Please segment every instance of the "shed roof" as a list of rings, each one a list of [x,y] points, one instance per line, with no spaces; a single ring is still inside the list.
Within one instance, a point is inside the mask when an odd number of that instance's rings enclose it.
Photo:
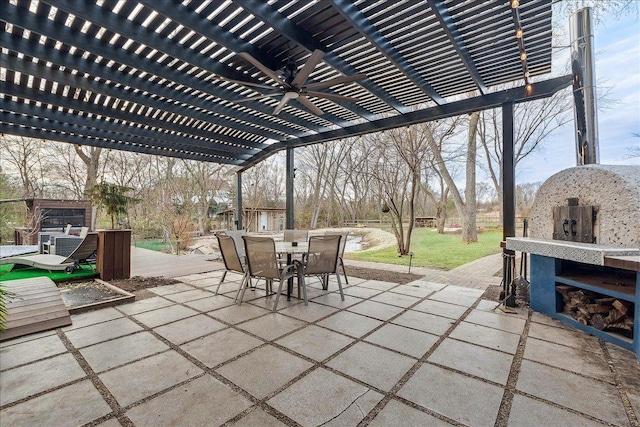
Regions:
[[[547,95],[569,84],[568,76],[537,83],[525,91],[529,78],[550,72],[552,0],[526,0],[513,9],[513,1],[457,0],[330,0],[311,1],[285,0],[102,0],[81,2],[74,0],[5,0],[0,3],[0,80],[0,129],[4,133],[152,154],[248,167],[282,148],[316,143],[425,121]],[[311,71],[307,85],[338,77],[365,74],[364,79],[318,90],[326,94],[359,99],[355,102],[309,96],[312,104],[290,101],[277,116],[273,113],[282,95],[254,98],[279,90],[280,83],[256,66],[254,60],[277,73],[288,61],[301,66],[316,49],[325,53],[320,63]],[[495,85],[522,80],[523,86],[507,91],[494,91]],[[517,28],[525,30],[521,39],[515,36]],[[315,105],[323,114],[311,111]]]

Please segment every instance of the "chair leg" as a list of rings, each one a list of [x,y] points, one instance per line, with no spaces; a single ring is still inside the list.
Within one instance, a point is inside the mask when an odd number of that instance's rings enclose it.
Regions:
[[[283,280],[280,280],[279,283],[278,290],[276,293],[276,297],[274,302],[273,311],[274,312],[276,312],[279,299],[280,295],[282,290]]]
[[[348,278],[346,272],[344,263],[342,258],[340,256],[339,261],[342,268],[343,273],[345,280],[345,284],[348,285]]]
[[[328,289],[328,282],[329,277],[327,274],[323,274],[321,277],[321,282],[323,291]]]
[[[223,283],[227,273],[227,270],[225,270],[222,276],[221,280],[220,280],[215,292],[214,291],[214,295],[217,295],[220,287],[222,283]]]
[[[234,301],[237,301],[238,305],[240,305],[243,299],[246,288],[246,287],[250,282],[250,277],[248,277],[248,273],[245,273],[245,274],[242,279],[236,295],[236,297]]]
[[[306,284],[304,279],[304,275],[298,277],[298,289],[302,288],[302,292],[304,304],[306,306],[308,306],[308,301]]]
[[[342,302],[343,301],[345,300],[342,286],[340,278],[338,273],[336,269],[336,276],[340,293],[341,297]]]

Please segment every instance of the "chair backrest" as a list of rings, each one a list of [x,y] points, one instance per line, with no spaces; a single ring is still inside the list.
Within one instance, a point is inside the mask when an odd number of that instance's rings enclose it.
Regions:
[[[67,224],[64,231],[64,234],[69,235],[72,227],[72,224]]]
[[[261,277],[271,279],[279,279],[279,274],[278,263],[276,253],[274,239],[266,237],[243,236],[248,269],[250,275],[254,277]]]
[[[245,257],[244,242],[241,237],[246,235],[246,230],[224,230],[224,234],[232,238],[233,238],[238,256],[241,258]]]
[[[235,271],[240,273],[244,273],[244,269],[240,260],[236,245],[234,240],[231,236],[225,235],[216,235],[225,266],[227,270]]]
[[[346,243],[349,232],[333,231],[326,231],[324,236],[332,236],[339,235],[343,237],[340,241],[339,257],[343,257],[344,251],[345,251]]]
[[[98,233],[88,233],[81,242],[78,246],[67,258],[64,262],[73,261],[84,261],[89,258],[97,251],[98,237]]]
[[[305,270],[305,274],[309,275],[322,274],[331,274],[337,272],[337,267],[340,245],[342,239],[342,235],[333,235],[329,236],[312,236],[309,240],[309,250]]]
[[[307,230],[302,230],[284,229],[284,242],[294,242],[307,241],[309,238],[308,233],[310,232]]]
[[[88,235],[89,228],[87,227],[82,227],[80,233],[79,232],[79,237],[84,238]]]

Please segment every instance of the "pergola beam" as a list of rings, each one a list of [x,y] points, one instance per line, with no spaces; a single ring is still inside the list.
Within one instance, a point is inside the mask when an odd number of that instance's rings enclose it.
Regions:
[[[51,141],[56,141],[80,145],[84,145],[131,152],[160,156],[172,157],[205,162],[213,162],[234,165],[238,163],[235,161],[230,161],[226,159],[219,159],[196,153],[185,153],[167,149],[162,149],[151,147],[140,146],[132,144],[127,141],[111,141],[99,140],[80,135],[66,135],[50,130],[37,127],[26,127],[9,122],[4,121],[4,114],[9,114],[0,112],[0,132],[12,135],[41,139]]]
[[[113,97],[131,102],[141,106],[154,108],[161,111],[166,111],[206,123],[208,128],[213,125],[224,126],[224,124],[216,123],[218,117],[208,115],[204,113],[189,115],[190,110],[182,106],[161,101],[157,98],[146,97],[138,92],[129,91],[125,92],[117,89],[105,83],[101,84],[78,75],[74,75],[40,64],[25,61],[13,56],[0,53],[0,59],[7,69],[27,73],[35,77],[49,81],[53,81],[76,88],[81,87],[92,94],[100,94]],[[96,106],[92,107],[90,103],[70,99],[68,108],[90,111],[98,109],[93,113],[111,117],[117,116],[120,120],[125,120],[135,123],[153,126],[171,131],[185,133],[215,141],[223,142],[230,146],[238,147],[246,147],[246,149],[240,149],[236,152],[245,152],[249,149],[260,149],[266,147],[266,144],[228,136],[191,126],[182,125],[137,114],[127,113],[120,110],[112,110]],[[58,97],[39,91],[35,91],[5,81],[4,93],[10,95],[61,106],[65,103],[62,97]]]
[[[226,128],[251,133],[254,128],[246,123],[233,121],[222,115],[214,115],[211,106],[211,101],[182,92],[172,90],[158,83],[140,79],[128,73],[119,72],[91,61],[85,61],[80,57],[52,49],[46,53],[47,47],[34,41],[6,33],[0,33],[0,45],[35,58],[49,58],[55,65],[79,72],[75,76],[55,68],[20,60],[16,56],[3,54],[3,66],[18,72],[25,73],[51,81],[55,81],[88,91],[105,94],[117,99],[125,100],[197,120],[203,121]],[[117,88],[105,81],[118,82],[123,87]],[[103,82],[98,82],[91,78],[84,77],[82,74],[100,78]],[[253,134],[256,139],[268,138],[268,136]],[[188,108],[187,105],[192,105],[199,108]],[[275,127],[276,130],[289,131]],[[238,119],[243,117],[238,115]]]
[[[458,31],[456,26],[446,6],[442,0],[427,0],[429,5],[434,13],[442,28],[461,60],[464,66],[478,88],[481,94],[487,93],[487,88],[471,56],[464,43],[462,35]]]
[[[174,145],[178,148],[186,150],[197,151],[214,156],[227,157],[231,155],[238,158],[249,158],[251,153],[246,150],[240,150],[230,146],[226,149],[222,150],[206,141],[179,135],[112,122],[108,122],[102,119],[84,116],[75,117],[73,123],[69,123],[69,114],[55,109],[49,109],[31,104],[19,103],[5,99],[0,110],[37,120],[36,118],[46,118],[47,122],[37,122],[45,128],[64,132],[63,125],[76,125],[86,129],[87,135],[96,138],[125,140],[143,145],[154,145],[165,148],[170,148]],[[103,131],[117,134],[123,136],[110,138],[105,135]]]
[[[322,50],[325,54],[323,60],[337,70],[345,75],[351,75],[360,74],[357,69],[332,52],[331,48],[318,41],[304,30],[280,13],[272,9],[272,7],[262,0],[236,0],[236,2],[268,24],[273,28],[309,51],[312,52],[316,49]],[[408,110],[403,104],[383,89],[368,79],[358,82],[358,83],[385,103],[397,111],[401,113]]]
[[[91,22],[96,22],[113,32],[140,43],[176,58],[222,77],[242,81],[253,82],[245,74],[201,54],[196,51],[180,48],[174,43],[152,31],[135,24],[124,17],[110,12],[99,6],[73,0],[42,0],[47,3],[76,16]],[[230,91],[211,87],[204,93],[211,93],[220,98],[234,102],[245,97]],[[248,107],[270,115],[271,111],[266,104],[258,102],[242,102]],[[292,115],[286,119],[305,127],[314,126],[297,116]],[[176,10],[175,6],[169,16],[172,21],[176,19]],[[251,89],[257,92],[264,93],[256,88]]]
[[[532,90],[529,94],[525,86],[521,86],[494,93],[466,99],[446,104],[374,121],[298,138],[293,138],[281,143],[274,144],[257,154],[241,165],[243,169],[247,169],[278,151],[286,148],[303,146],[357,136],[379,131],[426,122],[488,109],[499,108],[503,104],[509,102],[517,103],[545,98],[570,85],[572,80],[572,75],[567,75],[532,84]]]
[[[141,3],[176,22],[180,23],[206,37],[214,41],[219,45],[233,52],[239,53],[246,52],[263,64],[273,70],[280,68],[282,64],[275,61],[273,56],[266,54],[255,46],[236,37],[219,26],[191,11],[180,2],[176,0],[140,0]],[[330,113],[326,112],[321,118],[333,124],[340,125],[345,125],[345,120]],[[349,104],[342,102],[335,102],[345,108],[350,109]],[[242,81],[246,81],[256,83],[256,81],[246,79],[244,73]],[[262,93],[261,91],[251,88],[257,92]]]
[[[345,19],[363,35],[367,38],[371,44],[375,46],[379,52],[395,65],[395,67],[424,92],[438,105],[443,104],[445,101],[437,92],[413,67],[409,62],[405,60],[402,56],[370,22],[352,1],[348,0],[330,0],[334,7],[341,15]]]
[[[207,82],[199,78],[159,64],[139,55],[130,54],[119,46],[106,43],[94,38],[80,38],[67,27],[61,23],[52,21],[42,14],[34,14],[22,7],[0,2],[0,20],[5,19],[13,24],[37,34],[41,34],[53,40],[58,40],[70,46],[75,46],[85,51],[111,59],[116,62],[147,73],[196,90],[206,95],[233,102],[244,98],[244,96],[218,87],[211,81]],[[228,126],[235,129],[254,133],[261,136],[278,140],[283,135],[268,130],[279,128],[283,125],[274,120],[269,120],[247,112],[227,106],[213,100],[205,100],[208,106],[207,110],[222,115],[224,119],[229,120]],[[265,104],[257,102],[246,107],[270,116],[273,110]],[[230,120],[231,117],[260,126],[260,128],[250,127]],[[290,127],[284,127],[281,131],[285,134],[295,134],[300,132]],[[295,123],[307,129],[312,129],[316,124]],[[289,116],[286,121],[295,122]],[[188,95],[193,98],[197,96],[193,94]],[[113,81],[121,81],[118,77]],[[13,49],[10,45],[5,47]],[[302,122],[299,118],[294,118]]]
[[[89,127],[79,124],[56,121],[50,118],[44,118],[17,114],[7,111],[0,111],[3,123],[12,123],[19,126],[35,128],[40,128],[44,130],[55,132],[62,135],[79,135],[96,140],[109,141],[116,141],[124,145],[129,144],[144,147],[160,149],[173,150],[177,152],[190,153],[196,153],[206,155],[211,159],[217,159],[237,162],[227,153],[216,150],[199,147],[194,147],[188,144],[174,143],[165,140],[120,133],[115,131]]]

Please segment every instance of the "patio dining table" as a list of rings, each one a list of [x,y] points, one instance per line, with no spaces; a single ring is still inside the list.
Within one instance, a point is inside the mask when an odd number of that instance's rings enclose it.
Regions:
[[[287,264],[291,264],[293,255],[303,255],[308,253],[309,245],[308,241],[295,242],[275,241],[275,246],[276,252],[280,254],[286,254],[287,258]],[[287,284],[287,299],[289,302],[293,288],[293,278],[289,278]]]

